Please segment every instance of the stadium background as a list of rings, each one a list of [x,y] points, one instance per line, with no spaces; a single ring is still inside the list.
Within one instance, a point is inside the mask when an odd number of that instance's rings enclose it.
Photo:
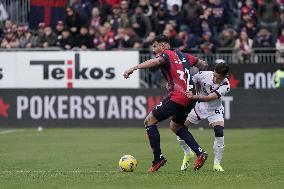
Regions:
[[[122,79],[122,74],[125,69],[152,57],[150,45],[154,36],[162,33],[170,37],[172,47],[185,50],[207,61],[212,69],[215,59],[222,58],[231,66],[230,81],[232,90],[223,100],[225,108],[226,133],[229,149],[224,159],[229,176],[224,179],[218,176],[216,181],[209,171],[210,162],[203,173],[208,182],[215,182],[215,188],[221,182],[227,188],[244,188],[249,183],[257,188],[266,187],[282,188],[284,171],[280,169],[283,164],[283,150],[284,90],[275,86],[275,72],[284,65],[284,1],[280,0],[188,0],[156,1],[140,0],[133,1],[117,0],[1,0],[0,5],[1,36],[0,61],[0,139],[2,147],[0,153],[0,178],[5,188],[17,188],[26,184],[27,188],[82,187],[112,188],[116,183],[118,188],[123,188],[125,183],[129,183],[135,188],[143,188],[145,183],[139,179],[143,178],[153,184],[148,187],[171,187],[167,179],[177,173],[181,180],[189,179],[177,171],[180,157],[173,156],[180,152],[172,136],[166,130],[168,121],[161,123],[162,145],[168,146],[169,156],[176,165],[171,164],[159,173],[162,184],[144,174],[150,160],[150,152],[143,129],[143,119],[166,93],[164,81],[159,70],[141,70],[128,80]],[[114,172],[119,156],[130,152],[141,162],[138,172],[135,176],[122,176]],[[213,135],[205,122],[199,126],[200,130],[192,130],[209,150],[213,142],[207,139]],[[201,173],[200,177],[190,176],[194,186],[210,186],[203,183]],[[266,162],[277,149],[279,153],[272,165]],[[250,162],[252,170],[239,168],[243,166],[244,161]],[[269,173],[262,173],[264,165],[271,167]],[[53,177],[58,180],[53,184],[44,184],[45,179],[52,182]],[[112,185],[102,184],[106,178]],[[244,152],[248,156],[240,157],[238,153]],[[231,180],[232,185],[225,183],[226,179]],[[261,176],[255,174],[260,170]],[[10,181],[15,178],[14,184]],[[76,185],[72,179],[77,180]]]

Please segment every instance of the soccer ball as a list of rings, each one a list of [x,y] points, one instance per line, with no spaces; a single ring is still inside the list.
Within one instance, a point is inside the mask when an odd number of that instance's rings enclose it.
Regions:
[[[138,163],[137,165],[137,160],[131,155],[125,155],[121,157],[119,161],[119,167],[120,171],[125,172],[132,172],[136,170]]]

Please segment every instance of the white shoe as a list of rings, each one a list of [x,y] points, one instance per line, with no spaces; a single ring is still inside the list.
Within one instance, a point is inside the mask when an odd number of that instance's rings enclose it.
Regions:
[[[182,171],[186,171],[190,164],[190,158],[191,160],[194,156],[194,153],[191,153],[187,155],[184,155],[184,157],[180,170]]]
[[[213,171],[222,172],[224,172],[224,170],[220,164],[214,164],[213,169]]]

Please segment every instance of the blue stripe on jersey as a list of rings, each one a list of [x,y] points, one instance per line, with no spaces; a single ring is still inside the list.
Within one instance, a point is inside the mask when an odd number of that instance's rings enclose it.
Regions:
[[[176,49],[176,53],[181,61],[183,66],[183,67],[184,70],[182,70],[186,73],[185,70],[186,69],[188,69],[190,73],[190,63],[189,59],[188,59],[186,54]],[[193,87],[192,91],[194,95],[195,93],[195,86],[193,82],[191,75],[190,77],[190,81],[189,85],[192,85]],[[186,80],[188,76],[187,74],[184,75],[186,75]]]
[[[174,84],[172,76],[170,72],[171,68],[170,59],[168,55],[169,54],[163,53],[163,55],[165,62],[165,67],[162,69],[161,70],[164,75],[166,75],[165,78],[168,79],[168,76],[170,80],[168,82],[170,83],[170,87],[169,85],[170,88],[169,91],[172,91],[170,92],[174,91]],[[172,95],[171,93],[170,96]]]

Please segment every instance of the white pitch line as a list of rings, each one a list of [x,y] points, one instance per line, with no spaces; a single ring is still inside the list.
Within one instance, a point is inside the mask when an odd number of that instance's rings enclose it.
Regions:
[[[97,170],[91,171],[93,170],[87,171],[74,170],[68,171],[58,171],[54,170],[56,171],[49,170],[51,171],[43,170],[5,170],[1,171],[0,172],[1,173],[5,174],[10,173],[76,173],[80,174],[89,173],[115,173],[120,171],[116,170],[118,171],[109,171]]]
[[[0,132],[0,134],[7,134],[11,133],[20,132],[24,131],[24,129],[11,129],[9,130],[5,130]]]

